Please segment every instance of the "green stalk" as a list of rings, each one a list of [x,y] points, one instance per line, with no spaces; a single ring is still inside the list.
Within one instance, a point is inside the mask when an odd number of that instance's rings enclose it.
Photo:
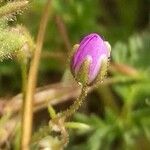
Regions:
[[[81,90],[81,94],[80,95],[77,99],[78,100],[75,100],[73,104],[69,107],[70,108],[58,114],[58,117],[65,118],[67,118],[73,115],[79,108],[85,99],[86,95],[87,97],[87,90],[88,92],[87,88],[88,90],[87,86],[83,86]]]
[[[68,135],[68,133],[65,126],[65,120],[74,114],[79,108],[83,102],[83,100],[85,100],[86,95],[87,97],[87,93],[88,89],[87,86],[82,86],[81,93],[80,95],[69,108],[69,109],[66,110],[60,113],[58,113],[56,117],[52,118],[51,122],[50,120],[50,125],[54,130],[56,129],[56,132],[57,130],[58,129],[61,133],[61,137],[62,147],[65,147],[67,144],[69,140]],[[57,127],[57,129],[56,128],[55,127]]]

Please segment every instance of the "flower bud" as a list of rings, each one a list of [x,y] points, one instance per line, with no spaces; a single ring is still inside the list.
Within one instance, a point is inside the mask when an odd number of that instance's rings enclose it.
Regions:
[[[108,42],[103,40],[98,34],[94,33],[93,33],[83,38],[73,55],[71,61],[71,70],[73,75],[77,81],[84,85],[91,85],[91,84],[100,80],[101,81],[106,73],[108,64],[108,60],[110,56],[111,47],[109,43]]]

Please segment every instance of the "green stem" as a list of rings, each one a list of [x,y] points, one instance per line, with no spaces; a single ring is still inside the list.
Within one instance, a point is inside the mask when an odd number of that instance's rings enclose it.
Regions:
[[[69,108],[69,109],[66,110],[60,113],[58,113],[56,117],[52,118],[51,123],[50,121],[50,126],[56,125],[54,126],[57,127],[60,129],[62,142],[62,146],[66,146],[68,142],[69,138],[68,140],[68,132],[66,131],[65,124],[65,119],[66,119],[71,116],[78,110],[81,105],[87,94],[88,89],[87,86],[82,86],[81,94],[80,95]]]
[[[59,114],[58,113],[58,117],[67,118],[73,115],[79,108],[83,102],[83,99],[84,101],[87,94],[87,90],[88,92],[87,88],[88,90],[87,86],[83,86],[81,92],[80,96],[76,99],[78,100],[73,101],[75,102],[70,106],[70,108],[64,111]]]

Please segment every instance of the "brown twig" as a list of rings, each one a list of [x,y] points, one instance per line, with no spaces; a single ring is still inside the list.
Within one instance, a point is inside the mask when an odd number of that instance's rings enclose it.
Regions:
[[[33,102],[33,111],[39,110],[46,107],[48,102],[52,105],[56,105],[63,102],[76,97],[79,96],[80,90],[80,88],[74,83],[67,84],[61,83],[55,83],[57,84],[48,85],[37,89],[34,95]],[[12,114],[12,115],[17,113],[20,111],[22,104],[22,94],[18,94],[12,98],[6,99],[6,97],[4,101],[4,98],[0,98],[0,111],[1,115],[7,114],[7,112],[11,112]],[[101,86],[111,84],[122,82],[124,82],[117,78],[107,78],[101,85]],[[94,85],[90,90],[90,91],[97,87],[98,85]]]
[[[47,24],[50,11],[50,6],[51,1],[49,0],[48,0],[44,9],[44,12],[41,21],[37,38],[37,40],[35,52],[32,60],[31,63],[27,85],[26,96],[24,106],[23,119],[22,126],[22,135],[21,146],[22,150],[27,150],[29,149],[29,145],[31,137],[32,127],[32,118],[33,114],[32,109],[33,97],[36,85],[37,77],[38,68],[39,64],[40,57],[43,44],[44,38],[45,33]]]
[[[56,105],[65,101],[69,99],[76,98],[78,95],[80,91],[80,90],[76,84],[71,83],[71,85],[64,85],[64,83],[55,83],[57,84],[48,85],[37,89],[34,95],[33,102],[33,111],[36,111],[46,107],[48,102],[52,105]],[[1,115],[8,114],[6,113],[11,112],[12,115],[18,114],[19,110],[20,111],[22,104],[22,94],[19,94],[8,100],[5,99],[4,101],[2,98],[0,99]]]

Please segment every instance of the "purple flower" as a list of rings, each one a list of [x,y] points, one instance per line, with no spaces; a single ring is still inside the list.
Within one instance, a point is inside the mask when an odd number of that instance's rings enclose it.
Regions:
[[[74,53],[74,54],[71,61],[71,70],[73,75],[78,82],[85,83],[88,85],[92,83],[100,76],[102,77],[102,74],[104,74],[104,69],[106,73],[106,68],[108,60],[108,59],[110,56],[110,50],[111,48],[108,42],[103,40],[98,34],[94,33],[92,33],[83,38],[78,47]]]

